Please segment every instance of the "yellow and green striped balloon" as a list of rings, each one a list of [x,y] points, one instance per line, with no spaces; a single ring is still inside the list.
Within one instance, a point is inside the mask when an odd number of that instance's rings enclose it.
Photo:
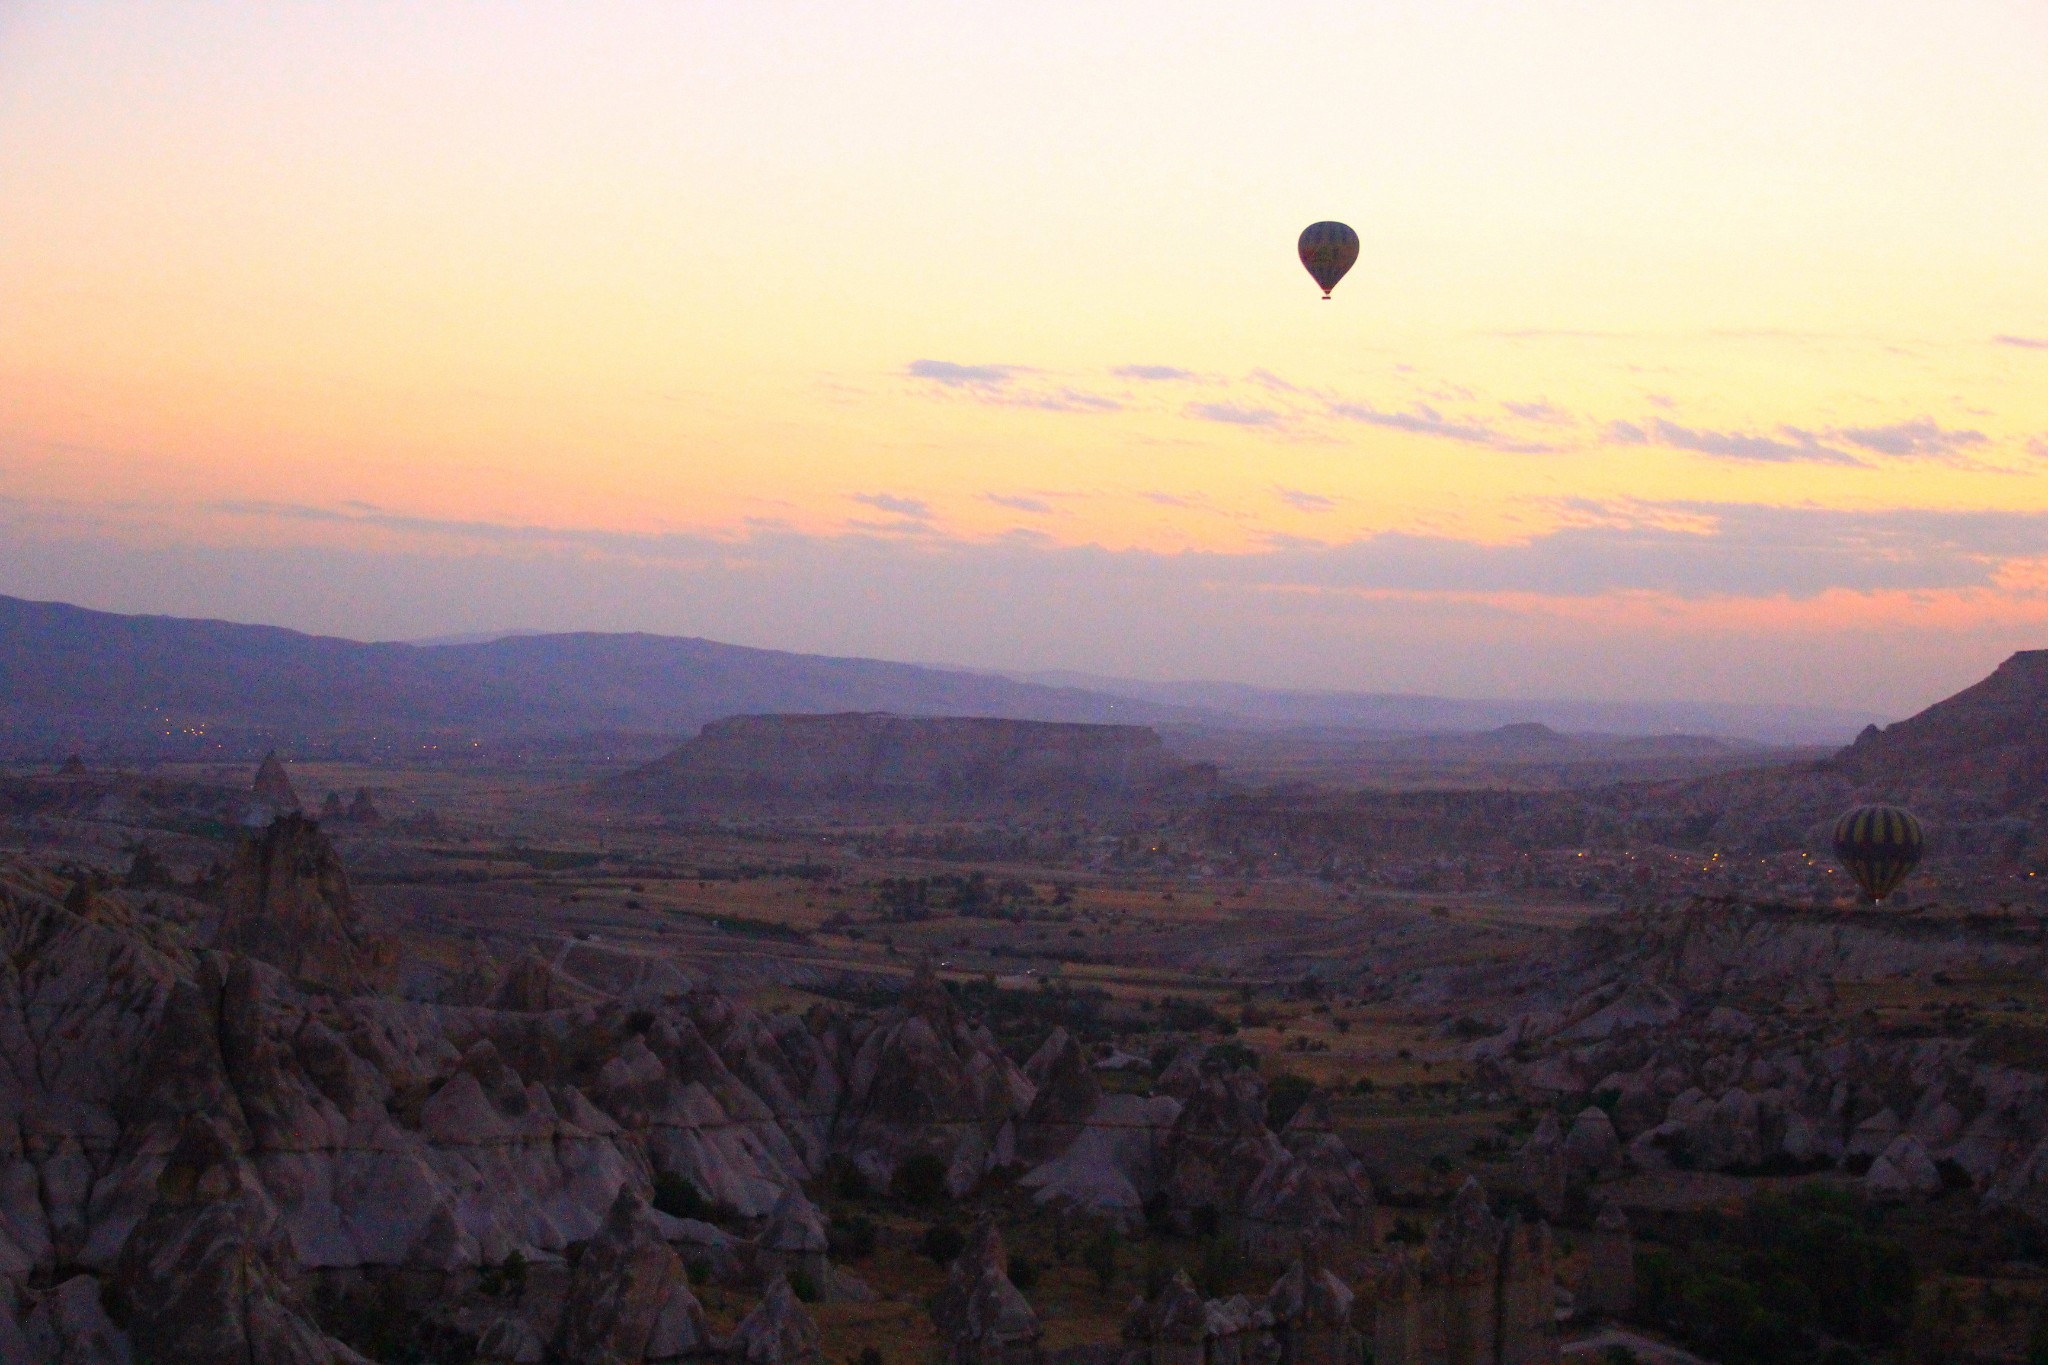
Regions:
[[[1835,824],[1833,843],[1837,858],[1874,902],[1880,902],[1890,895],[1921,861],[1924,845],[1923,829],[1915,816],[1900,807],[1872,804],[1858,807],[1846,813]]]

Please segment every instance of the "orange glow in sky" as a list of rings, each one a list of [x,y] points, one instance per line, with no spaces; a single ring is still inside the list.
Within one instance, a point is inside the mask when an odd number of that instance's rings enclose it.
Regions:
[[[381,637],[500,627],[655,629],[830,652],[1321,687],[1811,701],[1910,709],[2048,637],[2048,10],[2034,0],[1695,3],[1039,4],[30,4],[0,12],[0,479],[0,591]],[[1358,229],[1361,261],[1326,304],[1293,257],[1294,234],[1325,217]]]

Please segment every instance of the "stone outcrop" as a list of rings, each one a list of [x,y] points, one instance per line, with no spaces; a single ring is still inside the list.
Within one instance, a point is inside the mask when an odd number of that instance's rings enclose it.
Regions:
[[[1183,1106],[1170,1095],[1142,1097],[1124,1092],[1103,1095],[1065,1151],[1027,1171],[1020,1181],[1040,1203],[1072,1207],[1128,1225],[1141,1220],[1146,1196],[1159,1187],[1159,1157]]]
[[[1625,1212],[1618,1204],[1610,1202],[1603,1207],[1592,1230],[1581,1238],[1586,1251],[1584,1272],[1574,1298],[1574,1309],[1582,1314],[1622,1316],[1632,1310],[1634,1299],[1634,1249],[1631,1231]]]
[[[902,1002],[855,1039],[846,1072],[845,1101],[833,1133],[833,1140],[875,1184],[887,1187],[901,1161],[916,1152],[935,1156],[946,1165],[948,1186],[957,1197],[973,1187],[988,1168],[1015,1160],[1015,1123],[1031,1111],[1035,1087],[1004,1054],[986,1027],[967,1019],[957,1010],[927,963],[920,967]]]
[[[1466,1181],[1419,1256],[1401,1249],[1388,1253],[1367,1271],[1353,1315],[1360,1334],[1373,1344],[1375,1365],[1556,1365],[1560,1354],[1555,1328],[1556,1296],[1554,1257],[1548,1225],[1496,1220],[1477,1181]]]
[[[1244,1209],[1246,1197],[1273,1166],[1289,1161],[1290,1153],[1264,1124],[1265,1087],[1256,1072],[1245,1068],[1226,1075],[1209,1074],[1184,1105],[1163,1142],[1158,1160],[1158,1191],[1170,1216],[1187,1231],[1202,1210],[1222,1215]]]
[[[994,1221],[986,1216],[977,1225],[961,1255],[950,1266],[947,1281],[931,1303],[931,1315],[953,1365],[1037,1365],[1042,1358],[1040,1322],[1027,1300],[1008,1278],[1006,1254]]]
[[[1589,1105],[1579,1112],[1564,1138],[1561,1153],[1568,1179],[1591,1180],[1618,1172],[1622,1164],[1622,1148],[1612,1120],[1604,1109]]]
[[[1354,1325],[1354,1293],[1335,1275],[1323,1267],[1312,1243],[1306,1256],[1290,1265],[1261,1301],[1239,1295],[1205,1301],[1184,1270],[1176,1273],[1151,1300],[1134,1301],[1123,1326],[1123,1365],[1348,1365],[1360,1358],[1365,1343]]]
[[[1080,1044],[1064,1028],[1056,1027],[1026,1063],[1022,1071],[1034,1088],[1033,1102],[1019,1124],[1016,1151],[1018,1159],[1030,1164],[1040,1162],[1071,1146],[1102,1100],[1102,1087]]]
[[[269,1365],[362,1365],[362,1357],[323,1334],[299,1309],[290,1285],[291,1251],[272,1200],[226,1124],[215,1118],[194,1115],[158,1179],[156,1201],[123,1246],[113,1279],[122,1317],[130,1324],[137,1353],[149,1361],[262,1361]]]
[[[224,910],[214,944],[223,951],[242,954],[274,965],[308,988],[342,994],[356,994],[376,984],[370,945],[365,938],[343,864],[315,822],[294,814],[280,816],[257,838],[245,844],[229,868],[218,893]]]
[[[251,789],[254,795],[270,805],[277,812],[298,811],[301,807],[301,802],[283,763],[274,749],[267,753],[255,772]]]
[[[1863,1187],[1872,1197],[1884,1200],[1900,1200],[1939,1193],[1944,1188],[1941,1174],[1919,1139],[1909,1133],[1901,1133],[1890,1142],[1874,1160],[1863,1178]]]
[[[1525,1189],[1547,1216],[1560,1217],[1564,1211],[1567,1183],[1563,1129],[1554,1111],[1545,1111],[1532,1135],[1518,1154],[1517,1165],[1518,1176]]]
[[[1302,1258],[1294,1262],[1267,1295],[1266,1312],[1281,1360],[1289,1365],[1348,1365],[1360,1355],[1360,1341],[1353,1324],[1354,1292],[1323,1265],[1314,1238],[1310,1238]]]
[[[588,1243],[575,1269],[557,1333],[557,1354],[569,1365],[640,1365],[644,1362],[668,1361],[704,1351],[710,1340],[703,1313],[691,1291],[682,1261],[663,1239],[650,1208],[630,1189],[621,1188],[600,1233]]]
[[[1280,1135],[1281,1148],[1245,1193],[1241,1208],[1242,1238],[1248,1250],[1259,1259],[1279,1261],[1301,1253],[1321,1238],[1350,1236],[1371,1227],[1375,1196],[1364,1168],[1336,1133],[1326,1094],[1316,1093],[1301,1106]]]
[[[818,1365],[822,1360],[820,1332],[797,1298],[786,1279],[779,1276],[773,1280],[759,1305],[740,1323],[726,1347],[726,1353],[732,1360],[750,1365]]]
[[[108,1317],[103,1306],[99,1282],[89,1275],[78,1275],[64,1282],[43,1298],[23,1326],[14,1347],[22,1354],[8,1355],[5,1329],[0,1329],[0,1359],[40,1362],[50,1365],[128,1365],[134,1359],[129,1339]]]
[[[755,1248],[757,1261],[765,1274],[782,1273],[794,1279],[801,1276],[822,1293],[831,1284],[832,1274],[828,1260],[828,1233],[825,1217],[797,1186],[792,1186],[783,1194],[758,1237]]]

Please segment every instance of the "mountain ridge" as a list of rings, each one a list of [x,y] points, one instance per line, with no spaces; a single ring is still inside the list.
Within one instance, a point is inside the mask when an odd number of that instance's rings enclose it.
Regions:
[[[1293,694],[1235,684],[1130,684],[1132,693],[1085,687],[1050,674],[1038,682],[998,672],[792,652],[641,632],[498,633],[473,643],[364,642],[223,620],[112,613],[0,595],[0,758],[45,761],[76,750],[106,757],[244,757],[278,745],[332,749],[341,737],[388,752],[450,739],[606,733],[684,735],[712,720],[735,714],[868,711],[1072,722],[1247,728],[1323,724],[1412,732],[1480,730],[1521,723],[1640,733],[1699,728],[1741,734],[1742,726],[1685,726],[1683,704],[1551,703],[1343,693]],[[1290,721],[1289,707],[1305,696],[1324,709]]]

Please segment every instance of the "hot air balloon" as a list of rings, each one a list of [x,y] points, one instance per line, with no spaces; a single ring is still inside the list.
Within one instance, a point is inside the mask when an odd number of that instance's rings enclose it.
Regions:
[[[1301,262],[1322,289],[1325,300],[1358,258],[1360,246],[1358,236],[1348,225],[1333,220],[1313,223],[1302,232],[1297,245]]]
[[[1833,840],[1835,855],[1874,902],[1881,902],[1895,890],[1920,862],[1925,839],[1918,819],[1903,808],[1881,805],[1864,805],[1845,813],[1835,825]]]

